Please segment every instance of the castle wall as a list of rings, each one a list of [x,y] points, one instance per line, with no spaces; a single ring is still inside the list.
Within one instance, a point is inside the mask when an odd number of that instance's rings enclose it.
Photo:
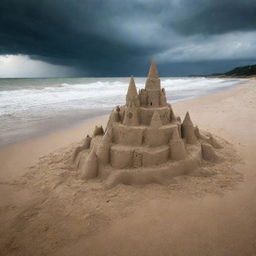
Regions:
[[[189,125],[182,125],[181,129],[182,137],[185,139],[186,143],[191,144],[195,144],[197,141],[197,139],[194,132],[194,127]]]
[[[123,124],[129,126],[134,126],[139,125],[139,116],[137,107],[131,103],[131,106],[126,107],[125,111],[124,116]]]
[[[171,141],[170,142],[170,158],[173,160],[181,160],[185,158],[186,158],[186,152],[184,143],[182,139],[177,140]]]
[[[109,162],[110,153],[110,149],[109,145],[99,144],[101,145],[98,145],[96,153],[97,157],[98,157],[99,163],[104,164],[110,163]]]
[[[145,133],[145,144],[149,146],[154,147],[167,144],[168,143],[168,139],[167,138],[164,131],[157,128],[148,128]]]
[[[161,82],[159,78],[149,78],[149,76],[146,80],[146,82],[145,86],[147,90],[150,89],[156,89],[160,90],[161,88]]]
[[[147,106],[147,93],[145,89],[141,89],[139,93],[139,97],[140,103],[142,106]]]
[[[143,136],[144,130],[146,128],[140,127],[129,127],[122,125],[117,125],[113,127],[113,140],[115,144],[128,145],[132,145],[136,146],[141,145],[143,140]]]
[[[146,167],[151,166],[158,165],[164,163],[168,161],[169,153],[169,147],[167,146],[163,147],[160,147],[162,148],[156,151],[147,151],[143,153],[143,156],[142,165]]]
[[[112,167],[121,169],[128,168],[138,168],[143,166],[146,167],[150,166],[157,165],[167,162],[169,157],[169,147],[168,145],[159,147],[151,150],[147,148],[140,148],[134,149],[134,148],[116,145],[117,146],[112,146],[110,152],[110,162]]]
[[[149,146],[154,147],[162,145],[167,145],[169,142],[173,129],[176,129],[177,125],[173,125],[171,126],[156,128],[150,128],[146,129],[145,134],[145,141],[144,139],[145,144]]]
[[[159,107],[160,105],[160,91],[158,90],[148,90],[147,93],[147,102],[149,107]]]
[[[150,125],[150,124],[154,111],[157,110],[159,114],[163,125],[170,123],[170,110],[169,106],[165,106],[167,107],[155,108],[145,108],[141,107],[140,110],[140,123],[144,125]]]
[[[121,169],[126,168],[132,167],[133,159],[133,150],[129,148],[121,147],[121,149],[118,145],[118,147],[113,146],[112,148],[111,146],[110,155],[111,163],[112,167]]]

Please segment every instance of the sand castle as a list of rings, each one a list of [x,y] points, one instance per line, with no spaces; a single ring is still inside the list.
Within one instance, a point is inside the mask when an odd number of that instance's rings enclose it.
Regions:
[[[216,140],[211,136],[202,135],[198,128],[194,126],[188,111],[182,123],[180,117],[175,115],[171,105],[167,102],[165,89],[161,87],[161,82],[158,76],[158,72],[156,62],[152,61],[146,81],[145,88],[137,91],[134,78],[131,77],[126,97],[126,104],[122,106],[117,106],[111,113],[105,131],[102,126],[96,128],[91,138],[88,134],[82,145],[76,149],[73,155],[73,161],[81,178],[86,179],[98,178],[103,181],[110,187],[119,183],[128,184],[141,184],[153,182],[162,182],[164,179],[188,173],[200,165],[202,159],[214,162],[218,161],[218,157],[215,152],[215,148],[221,147]]]

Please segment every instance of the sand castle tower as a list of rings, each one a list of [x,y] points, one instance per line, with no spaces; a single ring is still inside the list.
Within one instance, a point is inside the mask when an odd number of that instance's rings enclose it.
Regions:
[[[187,112],[183,122],[182,125],[182,135],[185,139],[188,144],[195,144],[197,140],[197,138],[195,134],[195,129],[190,117],[189,112]]]
[[[105,133],[102,127],[96,127],[93,136],[90,141],[90,147],[76,152],[75,160],[78,167],[81,160],[84,163],[81,168],[83,168],[83,177],[94,179],[95,175],[101,179],[111,180],[110,183],[145,183],[145,180],[153,180],[157,177],[172,176],[187,172],[199,164],[203,156],[200,138],[195,133],[195,129],[190,117],[189,113],[187,113],[183,122],[175,115],[171,105],[167,103],[165,90],[161,88],[161,82],[158,76],[158,72],[156,62],[152,61],[145,84],[145,88],[138,91],[133,77],[131,77],[128,88],[125,105],[116,107],[111,113]],[[87,161],[83,160],[87,157]]]

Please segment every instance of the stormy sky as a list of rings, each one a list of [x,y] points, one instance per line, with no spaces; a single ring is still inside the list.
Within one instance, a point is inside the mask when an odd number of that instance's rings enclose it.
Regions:
[[[161,76],[174,76],[197,74],[206,74],[226,71],[236,66],[256,64],[256,0],[124,0],[0,0],[0,77],[10,76],[128,76],[132,74],[136,76],[144,76],[152,59],[157,60]]]

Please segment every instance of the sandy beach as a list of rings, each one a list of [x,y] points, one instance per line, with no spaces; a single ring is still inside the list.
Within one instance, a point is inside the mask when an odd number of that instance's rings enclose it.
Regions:
[[[75,148],[87,134],[92,134],[95,125],[106,125],[107,117],[99,118],[75,128],[56,132],[43,137],[0,149],[0,227],[0,255],[129,255],[256,255],[256,209],[255,192],[256,176],[255,172],[256,162],[255,154],[256,144],[256,80],[252,79],[248,83],[226,91],[172,104],[174,111],[183,118],[188,109],[195,124],[202,129],[215,135],[226,143],[226,161],[219,163],[215,166],[205,165],[190,175],[177,177],[162,184],[152,184],[137,186],[120,185],[108,190],[104,189],[98,181],[84,182],[76,177],[74,170],[67,170],[68,164]]]

